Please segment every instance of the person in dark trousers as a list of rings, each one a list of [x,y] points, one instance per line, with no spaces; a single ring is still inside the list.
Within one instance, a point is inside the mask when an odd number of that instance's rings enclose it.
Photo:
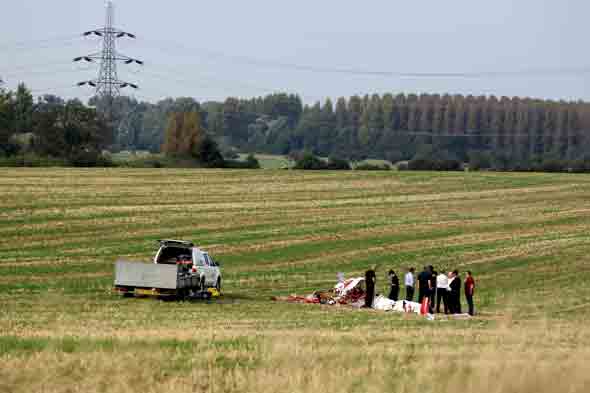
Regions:
[[[429,310],[432,315],[434,313],[434,309],[436,292],[436,281],[437,273],[432,265],[429,266],[430,278],[430,287],[429,306]]]
[[[467,271],[467,276],[465,280],[464,287],[465,295],[468,306],[468,311],[469,315],[474,316],[474,307],[473,298],[475,287],[475,282],[471,271]]]
[[[425,297],[430,297],[431,285],[431,274],[428,267],[424,266],[423,271],[419,274],[417,278],[419,287],[419,293],[418,302],[421,303]]]
[[[415,283],[414,274],[415,270],[412,266],[408,271],[405,276],[404,282],[406,290],[406,301],[413,301],[415,288]]]
[[[374,269],[366,270],[365,277],[365,285],[366,289],[365,298],[365,303],[364,308],[372,308],[374,298],[375,294],[376,278],[376,274]]]
[[[461,312],[460,291],[461,293],[461,279],[458,270],[453,270],[451,279],[449,283],[450,290],[449,301],[449,310],[451,314],[460,314]]]
[[[443,271],[437,275],[436,280],[436,312],[440,314],[440,309],[441,301],[444,305],[444,313],[447,314],[449,313],[448,305],[449,283],[449,279],[448,275],[444,272],[444,268]]]
[[[396,271],[390,270],[388,275],[390,284],[390,288],[389,299],[395,301],[397,301],[399,297],[400,287],[399,279],[395,272]]]

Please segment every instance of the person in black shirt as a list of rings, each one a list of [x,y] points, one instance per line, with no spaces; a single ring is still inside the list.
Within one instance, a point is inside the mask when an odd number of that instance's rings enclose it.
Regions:
[[[451,314],[461,314],[461,302],[460,298],[461,286],[462,285],[458,270],[454,270],[452,273],[452,277],[449,285],[450,289],[449,302],[449,310]]]
[[[431,283],[431,274],[428,268],[425,265],[423,271],[418,275],[419,293],[419,298],[418,302],[421,303],[425,297],[430,297]]]
[[[429,309],[430,313],[434,313],[434,308],[436,292],[436,278],[438,274],[434,269],[433,265],[429,265],[430,279],[430,284],[429,305]]]
[[[392,270],[390,270],[388,275],[391,287],[389,297],[390,300],[397,301],[399,297],[400,288],[399,279],[395,272]]]
[[[364,308],[372,308],[375,293],[376,277],[375,269],[371,269],[365,272],[365,285],[366,289],[365,298],[365,303]]]

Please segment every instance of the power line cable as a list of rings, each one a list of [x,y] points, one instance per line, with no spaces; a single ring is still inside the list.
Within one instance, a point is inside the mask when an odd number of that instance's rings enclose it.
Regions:
[[[24,71],[2,74],[5,79],[13,78],[21,76],[30,77],[58,74],[77,72],[81,72],[88,71],[94,69],[91,67],[76,67],[72,68],[71,66],[66,68],[63,67],[41,71]]]
[[[231,86],[239,86],[241,87],[264,91],[271,91],[282,90],[274,87],[263,86],[246,82],[226,79],[221,79],[216,77],[212,77],[201,72],[192,69],[188,72],[194,73],[198,73],[199,79],[205,78],[211,81],[214,81],[222,83],[231,84]],[[160,69],[164,69],[166,73],[177,76],[180,70],[180,68],[166,66],[164,65],[152,63],[146,64],[152,68],[157,68],[161,73]],[[188,65],[185,67],[196,67],[193,65]],[[181,65],[176,67],[182,67]],[[190,80],[191,78],[186,79]]]
[[[0,74],[8,73],[12,73],[22,71],[33,70],[37,68],[41,68],[46,69],[48,66],[63,65],[71,64],[71,61],[58,60],[50,63],[46,62],[42,63],[38,63],[29,65],[17,65],[19,66],[12,68],[12,66],[10,71],[0,71]]]
[[[341,74],[361,76],[388,77],[415,79],[489,79],[523,77],[584,76],[590,74],[590,66],[574,67],[531,67],[518,70],[496,71],[461,72],[412,72],[377,70],[343,67],[328,67],[284,62],[266,59],[233,55],[209,49],[191,47],[181,44],[157,40],[143,41],[139,39],[138,43],[150,46],[151,45],[163,51],[169,51],[177,48],[179,54],[189,57],[198,57],[202,60],[207,57],[194,54],[200,52],[204,52],[210,57],[227,60],[233,64],[238,63],[261,67],[284,69],[303,72]]]
[[[57,92],[61,92],[73,90],[77,89],[77,85],[60,85],[58,86],[48,87],[32,89],[30,90],[31,94],[38,96],[51,95],[58,95]]]
[[[31,46],[27,46],[19,47],[11,49],[0,49],[4,52],[9,52],[13,51],[20,52],[36,52],[41,50],[50,49],[62,48],[71,47],[79,47],[83,44],[87,45],[88,43],[84,41],[77,40],[72,40],[70,41],[63,42],[58,45],[54,44],[47,44]]]
[[[31,48],[40,45],[45,45],[49,43],[56,42],[63,42],[75,40],[81,36],[78,34],[69,34],[71,35],[57,36],[40,39],[19,41],[11,43],[0,43],[0,50],[4,50],[12,48]]]
[[[266,87],[256,86],[239,82],[229,81],[225,81],[218,79],[210,79],[212,83],[203,83],[203,78],[199,78],[199,80],[188,78],[178,78],[177,74],[148,71],[143,70],[141,73],[135,74],[139,77],[144,75],[169,82],[180,84],[187,87],[195,86],[201,88],[215,88],[222,84],[235,88],[236,86],[251,89],[267,92],[270,91],[275,91],[278,89],[273,89]]]

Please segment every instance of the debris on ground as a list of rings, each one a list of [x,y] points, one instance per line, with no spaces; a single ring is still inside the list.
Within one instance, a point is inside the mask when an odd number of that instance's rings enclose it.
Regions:
[[[306,296],[292,295],[285,297],[273,297],[272,300],[279,301],[284,301],[294,303],[321,304],[340,306],[347,306],[355,308],[361,308],[364,304],[366,292],[365,287],[365,279],[360,277],[345,280],[339,277],[339,281],[333,288],[326,290],[318,290]],[[404,313],[413,313],[426,316],[427,319],[434,320],[435,318],[433,314],[428,313],[428,304],[422,304],[415,302],[403,300],[394,301],[382,295],[377,295],[373,302],[373,309],[381,311],[390,311]]]

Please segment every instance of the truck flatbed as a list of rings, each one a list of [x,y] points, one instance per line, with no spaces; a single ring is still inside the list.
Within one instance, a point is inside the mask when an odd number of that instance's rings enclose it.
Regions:
[[[124,293],[142,295],[160,295],[164,296],[175,295],[180,295],[185,296],[191,291],[196,291],[200,290],[199,277],[183,272],[181,265],[173,265],[155,264],[125,261],[117,261],[115,265],[115,289]]]

